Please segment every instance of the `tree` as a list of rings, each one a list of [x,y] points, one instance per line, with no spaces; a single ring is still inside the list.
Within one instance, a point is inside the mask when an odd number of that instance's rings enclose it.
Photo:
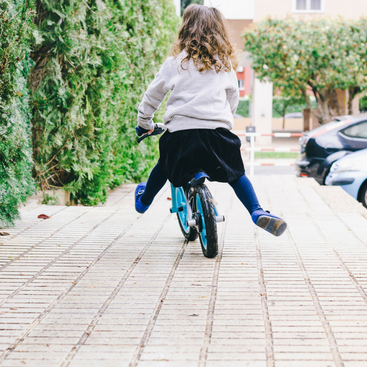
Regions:
[[[285,116],[287,112],[301,112],[301,110],[306,107],[304,106],[306,102],[303,96],[297,97],[299,96],[290,96],[286,97],[282,96],[275,96],[273,99],[273,109],[279,116],[283,118],[283,129],[285,129]],[[297,107],[299,107],[298,111]]]
[[[192,4],[198,4],[203,5],[204,1],[205,0],[181,0],[181,16],[186,8],[187,7]]]
[[[286,96],[303,96],[312,112],[322,124],[331,120],[333,116],[340,115],[340,108],[336,95],[336,89],[349,90],[349,98],[348,104],[350,109],[354,97],[367,87],[367,20],[349,21],[340,19],[334,20],[324,19],[305,21],[289,18],[284,20],[268,19],[256,25],[251,30],[244,32],[244,49],[252,54],[253,62],[253,67],[260,79],[267,79],[273,81],[282,91]],[[315,96],[317,103],[317,111],[313,108],[308,94],[309,90]]]

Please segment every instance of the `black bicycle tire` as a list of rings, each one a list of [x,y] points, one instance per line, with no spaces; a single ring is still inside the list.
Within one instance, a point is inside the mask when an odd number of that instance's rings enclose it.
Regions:
[[[206,232],[207,234],[206,238],[207,244],[206,249],[204,246],[201,232],[199,232],[199,237],[201,245],[202,251],[205,257],[210,258],[214,258],[218,253],[218,244],[217,225],[214,206],[212,195],[206,185],[202,184],[195,188],[195,210],[197,210],[196,198],[196,194],[198,195],[201,205],[203,212],[201,216],[201,220],[205,221]]]
[[[367,181],[365,181],[362,185],[359,192],[358,196],[358,200],[361,202],[363,206],[367,208],[367,203],[366,199],[367,195]]]
[[[199,235],[197,229],[194,227],[190,227],[189,232],[186,232],[181,221],[181,218],[178,212],[177,215],[177,216],[180,228],[183,235],[187,241],[195,241]],[[189,197],[189,203],[190,201],[190,195]]]

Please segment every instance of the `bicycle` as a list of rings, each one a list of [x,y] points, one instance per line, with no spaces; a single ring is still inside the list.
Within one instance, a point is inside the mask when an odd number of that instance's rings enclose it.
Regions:
[[[174,187],[171,182],[171,189],[172,207],[170,210],[171,213],[176,213],[181,231],[187,241],[194,241],[199,237],[202,251],[205,257],[210,258],[214,258],[218,252],[218,246],[217,223],[225,221],[225,217],[219,213],[212,196],[208,188],[205,184],[205,180],[210,177],[204,172],[200,171],[191,179],[185,187]],[[139,143],[146,138],[155,135],[161,135],[166,129],[165,125],[157,123],[154,125],[154,129],[150,134],[140,127],[136,127],[136,131],[139,136],[137,140]]]

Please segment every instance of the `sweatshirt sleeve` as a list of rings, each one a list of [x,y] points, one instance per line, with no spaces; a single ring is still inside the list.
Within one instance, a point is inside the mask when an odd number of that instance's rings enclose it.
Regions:
[[[152,83],[148,87],[140,104],[138,108],[138,118],[137,116],[138,126],[150,131],[154,127],[152,119],[153,119],[155,111],[159,108],[161,104],[169,90],[168,84],[164,76],[164,63],[160,70],[156,75]]]
[[[227,99],[230,105],[230,108],[233,116],[236,112],[238,106],[239,100],[239,96],[238,83],[236,74],[233,69],[230,73],[231,84],[231,88],[227,89],[226,90]]]

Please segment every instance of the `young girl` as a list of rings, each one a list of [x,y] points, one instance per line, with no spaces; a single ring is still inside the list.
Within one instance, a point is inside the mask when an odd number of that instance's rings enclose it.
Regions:
[[[238,107],[239,95],[236,74],[232,65],[235,65],[235,51],[229,41],[223,15],[215,8],[192,4],[185,10],[177,41],[173,44],[172,55],[163,64],[155,78],[148,88],[138,110],[138,129],[142,133],[152,132],[153,126],[153,116],[168,92],[171,91],[166,106],[164,121],[168,129],[159,140],[160,159],[150,175],[147,183],[140,183],[135,192],[135,209],[142,214],[148,209],[156,195],[168,179],[175,187],[184,186],[200,171],[205,171],[211,181],[226,182],[230,184],[239,198],[251,215],[255,224],[276,236],[282,235],[287,226],[284,220],[265,211],[260,206],[252,185],[246,176],[240,150],[241,143],[238,137],[230,132],[234,125],[233,115]]]

